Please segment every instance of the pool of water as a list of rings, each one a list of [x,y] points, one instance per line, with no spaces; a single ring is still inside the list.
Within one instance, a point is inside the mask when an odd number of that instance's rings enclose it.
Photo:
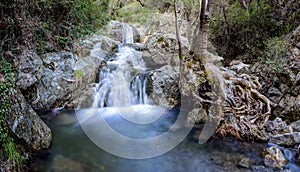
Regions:
[[[176,171],[251,171],[253,166],[263,165],[263,159],[262,155],[263,150],[268,145],[249,142],[241,142],[231,138],[224,140],[214,138],[202,145],[198,144],[194,139],[197,132],[193,131],[179,144],[172,150],[164,154],[152,158],[135,160],[118,157],[106,152],[100,148],[93,142],[89,138],[85,133],[79,124],[78,119],[74,111],[58,113],[49,123],[53,133],[53,141],[52,148],[49,155],[45,156],[37,156],[32,164],[31,171],[59,172],[104,171],[113,172],[136,171],[148,172],[163,171],[171,172]],[[106,115],[105,120],[119,132],[129,137],[138,138],[143,138],[154,137],[166,131],[173,124],[176,119],[177,109],[166,113],[154,123],[143,125],[135,125],[119,116],[114,114]],[[90,124],[92,128],[98,125],[96,121]]]

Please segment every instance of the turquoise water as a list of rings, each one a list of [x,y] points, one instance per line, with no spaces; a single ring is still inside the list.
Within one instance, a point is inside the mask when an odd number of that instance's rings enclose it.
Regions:
[[[35,159],[32,166],[32,171],[60,172],[72,171],[99,171],[116,172],[139,171],[139,172],[182,171],[252,171],[251,166],[258,165],[263,165],[263,158],[261,154],[267,145],[248,142],[240,142],[233,139],[220,140],[215,138],[203,145],[199,145],[193,138],[197,136],[196,131],[192,131],[186,139],[169,152],[159,156],[151,158],[139,160],[135,160],[117,157],[106,152],[94,144],[86,135],[79,125],[75,114],[72,110],[71,112],[63,112],[57,115],[53,120],[48,122],[53,132],[53,145],[49,155],[45,156],[40,156]],[[166,131],[173,123],[176,119],[177,110],[173,110],[166,113],[158,120],[154,123],[140,126],[134,125],[128,121],[117,115],[112,114],[105,117],[108,123],[119,132],[130,137],[143,138],[154,137]],[[241,159],[248,160],[249,168],[241,167]]]

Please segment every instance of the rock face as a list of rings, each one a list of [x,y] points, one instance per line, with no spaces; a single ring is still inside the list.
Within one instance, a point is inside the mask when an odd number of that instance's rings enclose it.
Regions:
[[[39,80],[37,80],[30,90],[24,91],[30,102],[32,106],[35,110],[41,110],[50,109],[67,100],[73,97],[76,92],[90,83],[95,82],[96,78],[96,73],[98,68],[104,60],[109,54],[107,51],[101,49],[104,39],[101,38],[94,46],[99,47],[92,50],[90,56],[80,58],[76,56],[69,52],[51,53],[46,54],[46,58],[43,60],[45,66],[42,66],[40,70],[45,72],[41,76]],[[108,50],[114,46],[112,43],[103,47]],[[20,88],[26,88],[28,85],[21,85]],[[108,38],[106,42],[111,40]]]
[[[29,87],[34,84],[41,78],[44,71],[43,63],[41,59],[37,54],[33,52],[28,50],[24,50],[22,54],[19,58],[18,74],[17,79],[17,86],[22,89],[25,90]]]
[[[169,65],[166,65],[159,69],[154,70],[149,73],[148,78],[147,94],[150,95],[151,98],[154,102],[154,104],[162,106],[168,108],[172,108],[179,104],[180,102],[180,96],[178,84],[178,70],[180,69],[177,69]]]
[[[19,139],[23,140],[35,150],[47,149],[50,146],[52,138],[51,130],[50,129],[39,117],[26,101],[20,91],[15,89],[11,88],[11,96],[13,104],[11,108],[12,111],[8,117],[11,130]]]

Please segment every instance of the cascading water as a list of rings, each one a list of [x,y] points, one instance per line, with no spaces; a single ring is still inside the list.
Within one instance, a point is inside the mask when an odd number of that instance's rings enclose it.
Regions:
[[[124,44],[133,43],[133,29],[128,24],[124,24],[122,29],[123,35],[123,44],[119,45],[118,52],[115,59],[107,62],[107,68],[101,71],[99,77],[99,84],[96,90],[95,100],[93,106],[93,107],[97,108],[108,107],[125,107],[133,105],[142,104],[152,104],[146,93],[147,77],[142,73],[146,70],[145,64],[142,58],[142,52],[137,51],[130,47],[124,45]]]

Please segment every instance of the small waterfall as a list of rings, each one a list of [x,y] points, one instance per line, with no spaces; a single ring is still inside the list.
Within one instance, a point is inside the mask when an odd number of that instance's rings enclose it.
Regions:
[[[124,46],[120,46],[119,51],[116,55],[115,60],[107,62],[107,67],[100,72],[99,77],[99,83],[96,89],[95,101],[94,102],[93,107],[99,108],[108,107],[112,107],[116,106],[121,107],[127,107],[132,105],[143,104],[152,104],[146,93],[147,80],[145,72],[146,67],[144,62],[142,58],[142,52],[137,51],[130,47]]]
[[[147,75],[143,73],[139,74],[134,78],[134,79],[131,84],[131,91],[133,95],[133,98],[135,98],[133,103],[138,104],[151,104],[151,102],[148,97],[147,94],[146,90],[147,86]]]
[[[128,24],[124,23],[122,27],[122,37],[123,35],[122,39],[122,43],[127,44],[127,43],[130,44],[134,43],[133,36],[133,28]]]

